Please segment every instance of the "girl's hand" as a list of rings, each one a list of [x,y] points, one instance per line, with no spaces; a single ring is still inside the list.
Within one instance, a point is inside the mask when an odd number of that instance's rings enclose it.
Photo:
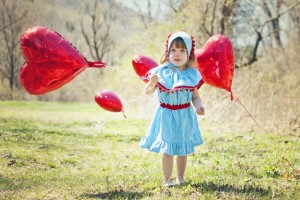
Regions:
[[[154,75],[150,76],[149,82],[146,84],[145,89],[145,93],[148,95],[152,94],[156,89],[157,87],[158,78],[157,74],[152,74]]]
[[[203,107],[202,105],[200,106],[196,109],[196,113],[199,115],[204,115],[205,113],[205,107]]]
[[[205,113],[205,108],[202,104],[202,101],[199,95],[199,93],[198,89],[195,89],[193,94],[192,101],[195,108],[197,114],[200,115],[204,115]]]
[[[153,74],[150,78],[149,84],[154,87],[158,81],[158,77],[157,74]]]

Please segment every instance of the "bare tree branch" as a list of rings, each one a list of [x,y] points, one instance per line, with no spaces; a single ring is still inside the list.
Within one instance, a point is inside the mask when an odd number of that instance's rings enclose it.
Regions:
[[[17,47],[19,43],[18,37],[21,35],[21,23],[24,18],[27,14],[27,10],[22,10],[18,3],[14,1],[10,2],[3,0],[1,3],[1,12],[0,19],[2,27],[1,31],[4,39],[5,50],[8,64],[2,66],[4,71],[7,71],[7,73],[2,74],[3,78],[8,79],[11,92],[18,84],[18,79],[16,78],[17,64],[18,59],[16,55],[17,53]]]
[[[206,23],[205,22],[207,21],[203,20],[202,21],[202,26],[207,34],[210,36],[212,34],[208,29],[206,26]],[[207,3],[205,6],[204,15],[204,19],[205,19],[208,13],[209,7]]]
[[[86,43],[88,46],[91,57],[95,60],[103,60],[111,51],[114,43],[112,39],[112,29],[113,23],[116,18],[114,11],[113,12],[114,6],[114,2],[108,1],[104,1],[100,6],[97,1],[98,0],[94,0],[93,4],[87,4],[86,8],[87,12],[88,20],[89,18],[90,25],[84,25],[83,21],[84,19],[82,18],[80,23],[81,31]]]
[[[288,13],[292,10],[297,6],[300,5],[300,2],[299,1],[291,5],[284,11],[280,13],[279,13],[275,16],[265,21],[258,29],[258,30],[262,31],[262,30],[266,24],[267,24],[275,20]]]
[[[210,35],[211,37],[214,32],[214,24],[216,16],[216,12],[218,1],[219,0],[214,0],[214,3],[212,13],[212,18],[210,24]]]
[[[264,40],[262,39],[266,37],[262,35],[263,28],[267,25],[267,24],[276,20],[280,20],[278,19],[285,14],[286,14],[292,10],[297,6],[300,5],[300,2],[297,2],[291,5],[285,10],[283,12],[279,13],[274,17],[267,20],[262,24],[258,27],[260,28],[255,29],[256,35],[257,35],[254,47],[252,53],[252,58],[245,64],[242,66],[246,66],[251,64],[257,61],[257,53],[259,44]]]

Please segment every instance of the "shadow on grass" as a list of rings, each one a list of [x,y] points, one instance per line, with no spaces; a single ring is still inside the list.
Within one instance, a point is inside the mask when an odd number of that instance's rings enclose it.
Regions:
[[[222,192],[231,192],[239,194],[256,194],[260,196],[269,196],[271,192],[272,191],[268,190],[259,187],[255,187],[250,185],[244,185],[243,187],[239,187],[241,188],[231,185],[227,184],[223,185],[219,185],[212,182],[204,182],[196,184],[191,184],[191,186],[204,192],[217,192],[215,191]]]
[[[12,188],[13,188],[14,184],[14,181],[10,179],[5,177],[0,174],[0,191],[3,190],[8,190]]]
[[[137,192],[121,191],[113,190],[115,191],[103,192],[105,193],[88,194],[83,194],[82,196],[86,198],[106,199],[140,199],[144,197],[145,193],[143,192]]]

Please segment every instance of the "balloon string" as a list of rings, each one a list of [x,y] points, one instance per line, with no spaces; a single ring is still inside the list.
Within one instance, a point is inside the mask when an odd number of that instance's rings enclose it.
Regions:
[[[144,97],[146,95],[143,94],[134,99],[129,100],[124,103],[125,106],[129,103],[136,101]]]
[[[133,102],[137,101],[147,95],[145,93],[150,90],[154,88],[152,86],[151,88],[147,89],[149,90],[143,91],[141,95],[134,99],[129,100],[124,103],[124,107],[128,104],[132,102]],[[110,69],[119,71],[126,74],[136,77],[137,77],[137,75],[133,73],[129,72],[125,70],[122,70],[114,67],[108,66],[106,66],[106,69]],[[148,81],[148,78],[144,76],[140,77],[142,79],[147,79]],[[125,114],[124,116],[124,111],[123,113],[124,117],[126,118]]]
[[[116,70],[129,75],[136,77],[136,74],[134,74],[130,72],[116,68],[114,67],[108,66],[105,68],[109,69]],[[136,98],[125,102],[124,105],[127,105],[128,103],[136,101],[140,99],[144,96],[146,95],[140,95],[140,96]]]
[[[110,69],[119,71],[123,73],[125,73],[132,76],[136,77],[137,75],[134,74],[125,70],[122,70],[114,67],[108,66],[106,66],[106,69]]]
[[[244,109],[256,124],[257,126],[263,130],[264,130],[258,123],[255,119],[246,108],[242,103],[239,98],[236,97],[234,98],[232,91],[230,91],[230,93],[231,101],[235,99],[236,99],[239,103]],[[153,87],[152,87],[147,90],[143,92],[143,94],[134,99],[132,99],[128,101],[125,102],[124,105],[125,106],[130,103],[133,102],[137,101],[142,98],[144,97],[146,92],[153,89]],[[106,66],[107,69],[111,69],[119,71],[123,73],[125,73],[133,76],[136,77],[136,74],[134,74],[124,70],[118,69],[114,67]],[[148,79],[144,76],[142,77],[140,78],[142,79]],[[126,119],[125,113],[124,115],[124,111],[122,111],[123,113],[123,115]]]
[[[232,91],[230,91],[231,95],[230,94],[231,100],[237,99],[235,100],[239,102],[239,103],[244,109],[256,124],[259,127],[263,130],[264,130],[258,123],[255,119],[246,108],[241,102],[238,97],[234,97]],[[125,105],[127,105],[129,103],[134,102],[144,97],[146,92],[152,89],[154,88],[152,87],[147,90],[147,91],[143,92],[143,94],[134,99],[126,101],[124,104]],[[133,76],[136,77],[136,74],[134,74],[124,70],[118,69],[114,67],[106,66],[107,69],[111,69],[119,71],[123,73],[125,73]],[[142,79],[147,79],[147,78],[143,76],[143,77],[140,78]],[[123,115],[126,119],[125,113],[124,115],[124,111],[122,111],[123,113]]]
[[[235,97],[236,101],[240,102],[239,103],[244,109],[256,124],[256,125],[262,129],[263,130],[264,130],[258,123],[255,119],[246,108],[241,102],[238,97]]]
[[[127,104],[138,100],[146,96],[146,92],[153,89],[153,88],[157,86],[152,86],[154,87],[151,87],[147,90],[141,93],[143,94],[134,99],[126,101],[124,104],[124,105],[128,105]]]
[[[232,91],[230,91],[231,95],[230,93],[231,100],[237,99],[235,100],[239,102],[239,103],[244,109],[256,124],[259,127],[263,130],[264,130],[258,123],[255,119],[246,108],[241,102],[238,97],[234,97]],[[152,87],[147,90],[147,91],[143,92],[143,94],[136,98],[128,101],[123,104],[126,105],[127,105],[127,104],[138,100],[144,97],[146,92],[152,89],[154,88]],[[136,74],[131,73],[127,71],[123,70],[108,66],[106,66],[106,68],[116,70],[133,76],[136,77]],[[142,79],[148,79],[144,76],[142,77],[140,78]],[[124,115],[124,111],[122,111],[123,113],[123,115],[126,119],[125,113]]]
[[[125,73],[132,76],[137,77],[137,75],[133,73],[129,72],[128,71],[119,69],[114,67],[108,66],[106,66],[106,69],[110,69],[119,71],[123,73]],[[140,76],[140,79],[144,80],[148,80],[150,79],[145,76]]]
[[[124,110],[122,110],[123,116],[125,118],[127,118],[125,114]]]

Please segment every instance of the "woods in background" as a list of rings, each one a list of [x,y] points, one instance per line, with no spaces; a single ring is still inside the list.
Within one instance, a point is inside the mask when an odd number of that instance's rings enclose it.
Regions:
[[[7,100],[82,101],[91,101],[87,96],[93,96],[98,89],[105,87],[117,90],[126,98],[135,95],[139,95],[141,82],[137,77],[135,79],[126,75],[104,70],[95,71],[89,71],[58,91],[44,96],[31,96],[25,93],[20,86],[18,78],[19,72],[24,60],[20,52],[19,42],[23,32],[33,26],[41,25],[58,32],[76,46],[82,54],[90,60],[103,60],[113,67],[127,71],[132,71],[130,60],[135,54],[145,54],[159,61],[164,49],[161,45],[168,34],[178,30],[184,30],[194,35],[197,42],[196,47],[201,48],[210,36],[220,33],[230,37],[234,47],[236,70],[233,87],[233,91],[240,96],[246,105],[257,118],[263,122],[267,115],[269,119],[265,122],[266,126],[283,132],[294,133],[298,132],[300,128],[299,94],[300,86],[298,78],[300,74],[298,65],[300,58],[297,54],[300,50],[300,1],[288,0],[252,0],[248,1],[234,0],[166,0],[160,1],[146,0],[142,1],[131,0],[131,7],[125,6],[129,3],[125,1],[94,0],[86,1],[14,0],[0,0],[0,99]],[[237,122],[248,117],[240,110],[235,113],[237,107],[232,103],[224,110],[224,102],[227,97],[226,93],[205,86],[203,90],[209,100],[207,108],[219,114],[215,116],[211,116],[211,120],[217,121],[225,116],[235,116]]]

